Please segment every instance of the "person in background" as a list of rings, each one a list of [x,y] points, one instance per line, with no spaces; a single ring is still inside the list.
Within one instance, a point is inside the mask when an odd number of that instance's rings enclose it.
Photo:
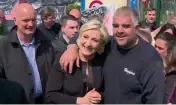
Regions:
[[[60,23],[57,23],[56,20],[56,12],[55,8],[51,7],[45,7],[41,10],[40,15],[41,13],[42,23],[37,26],[37,30],[38,28],[39,30],[44,36],[45,37],[50,41],[51,41],[53,48],[55,48],[55,50],[59,51],[60,49],[59,45],[60,47],[60,45],[65,46],[64,43],[62,43],[59,39],[59,35],[61,34],[59,34],[61,31],[61,27]],[[63,48],[65,48],[64,46]]]
[[[144,33],[148,32],[150,35],[152,39],[151,45],[153,45],[154,47],[155,41],[154,37],[157,35],[154,35],[154,32],[151,32],[151,29],[149,24],[143,24],[141,25],[140,23],[138,29],[143,31],[147,31]],[[156,31],[156,30],[155,29],[155,31]]]
[[[144,30],[138,29],[137,31],[137,35],[139,35],[139,37],[140,37],[150,44],[152,44],[152,37],[149,32],[148,32]]]
[[[151,32],[157,29],[158,27],[156,23],[156,16],[157,18],[156,13],[156,9],[154,8],[148,8],[145,15],[145,20],[141,21],[139,24],[140,26],[144,26],[149,25],[150,27]]]
[[[60,21],[61,25],[61,32],[58,34],[60,34],[59,37],[60,42],[61,40],[65,45],[69,45],[68,44],[72,37],[74,37],[79,31],[79,26],[80,28],[79,24],[78,19],[71,15],[66,15],[68,16],[63,16],[61,19],[61,23]]]
[[[101,22],[102,24],[103,22],[103,17],[99,15],[92,15],[88,16],[88,20],[87,18],[88,21],[91,20],[95,19]]]
[[[168,20],[168,22],[173,24],[176,25],[176,14],[175,14],[171,16],[170,17]]]
[[[165,33],[161,33],[154,39],[156,40],[155,45],[155,47],[158,52],[159,53],[163,60],[164,66],[166,66],[166,61],[165,63],[166,57],[170,54],[170,50],[171,51],[176,40],[175,36],[174,36],[171,34],[167,32],[163,32]]]
[[[59,66],[57,61],[56,64],[56,69],[58,70],[52,70],[50,71],[48,79],[46,89],[46,103],[55,104],[96,104],[100,103],[103,99],[103,96],[99,93],[104,91],[103,90],[103,73],[102,69],[104,61],[104,56],[100,54],[104,51],[104,47],[107,42],[108,34],[106,29],[103,25],[102,23],[97,20],[93,19],[95,20],[91,20],[86,23],[81,27],[79,36],[77,40],[77,43],[79,48],[78,53],[81,61],[81,65],[79,69],[75,64],[74,66],[74,72],[71,74],[64,72],[60,65]]]
[[[8,32],[7,27],[5,23],[6,22],[5,15],[4,11],[1,9],[0,10],[0,38],[1,38],[7,35]]]
[[[167,104],[176,104],[176,92],[175,94],[176,88],[176,45],[174,42],[173,48],[170,53],[171,54],[168,54],[166,62],[165,77],[165,90],[166,88],[165,94],[165,98],[164,103]]]
[[[75,4],[71,4],[67,6],[66,11],[66,15],[70,15],[73,16],[78,19],[78,20],[80,24],[79,26],[81,27],[83,24],[81,21],[81,15],[80,6]]]
[[[81,20],[81,15],[80,6],[75,4],[69,4],[66,8],[66,13],[67,15],[71,15],[78,19],[79,20]]]
[[[174,24],[170,23],[167,23],[163,25],[160,30],[156,35],[155,37],[157,37],[157,35],[159,35],[161,33],[167,32],[171,34],[172,35],[176,36],[176,28]]]
[[[159,34],[167,32],[171,34],[172,35],[176,36],[176,30],[175,25],[169,22],[166,23],[162,26],[155,30],[156,31],[151,32],[151,35],[153,39],[152,45],[155,46],[155,40],[156,38]]]
[[[81,15],[80,10],[76,9],[72,9],[71,11],[70,9],[69,15],[71,15],[75,17],[80,20],[81,19]]]
[[[52,41],[59,38],[59,33],[61,29],[61,25],[58,23],[56,23],[56,12],[55,8],[51,7],[44,7],[41,11],[40,13],[42,21],[43,22],[36,27],[43,33],[44,36],[48,38],[48,40]]]
[[[139,24],[139,28],[140,30],[144,30],[150,33],[151,33],[151,29],[149,24]]]

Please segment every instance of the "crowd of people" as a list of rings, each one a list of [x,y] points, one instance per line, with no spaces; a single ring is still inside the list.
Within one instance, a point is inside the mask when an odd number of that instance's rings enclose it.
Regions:
[[[176,103],[176,40],[176,26],[176,16],[171,17],[166,23],[161,26],[156,25],[156,10],[152,8],[147,9],[144,20],[140,22],[136,11],[128,6],[121,7],[116,10],[113,17],[113,36],[109,35],[107,28],[103,22],[103,17],[98,15],[91,15],[86,23],[81,23],[81,14],[80,10],[74,8],[69,11],[68,14],[62,17],[59,23],[56,22],[56,10],[51,7],[46,7],[42,9],[41,14],[42,23],[37,25],[37,15],[35,10],[30,3],[22,3],[16,7],[15,11],[14,20],[15,25],[8,33],[6,29],[4,14],[3,10],[0,10],[0,79],[0,104],[83,104],[172,104]]]

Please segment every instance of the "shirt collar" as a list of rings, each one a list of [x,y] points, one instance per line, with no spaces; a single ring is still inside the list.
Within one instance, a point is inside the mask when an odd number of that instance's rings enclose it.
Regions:
[[[70,40],[68,38],[64,33],[63,36],[63,37],[68,44]]]
[[[30,41],[29,45],[25,45],[24,42],[22,42],[18,36],[17,34],[17,36],[21,46],[27,46],[34,45],[35,39],[33,38],[31,42]]]

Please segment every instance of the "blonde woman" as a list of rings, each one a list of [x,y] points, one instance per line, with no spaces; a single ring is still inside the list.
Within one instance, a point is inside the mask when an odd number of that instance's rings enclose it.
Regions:
[[[80,30],[80,34],[78,38],[77,42],[79,49],[78,51],[79,57],[81,61],[81,66],[78,68],[75,63],[74,67],[74,71],[72,74],[65,72],[62,69],[58,62],[60,61],[57,61],[57,65],[55,66],[57,70],[51,70],[48,80],[46,90],[46,103],[63,104],[96,104],[101,103],[102,99],[102,97],[101,93],[103,89],[103,77],[102,68],[104,61],[104,57],[99,54],[103,52],[105,44],[107,43],[107,37],[108,37],[106,28],[105,28],[101,22],[95,19],[89,21],[82,26]]]

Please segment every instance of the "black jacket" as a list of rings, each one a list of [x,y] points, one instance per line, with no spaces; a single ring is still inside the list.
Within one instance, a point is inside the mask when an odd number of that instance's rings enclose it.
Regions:
[[[76,67],[76,65],[74,65],[74,70],[72,74],[70,74],[61,69],[60,65],[56,65],[57,70],[52,70],[49,74],[49,75],[46,88],[46,95],[45,100],[46,98],[46,103],[59,104],[76,104],[76,101],[77,97],[82,97],[86,94],[84,93],[83,80],[83,75],[82,70]],[[97,92],[103,92],[103,79],[102,66],[104,62],[103,57],[98,55],[92,60],[92,67],[93,87],[91,88],[95,88]],[[80,68],[82,68],[81,66]]]
[[[15,81],[20,84],[21,84],[25,91],[29,103],[35,103],[34,96],[34,85],[33,81],[32,72],[25,54],[20,44],[16,33],[17,27],[15,26],[11,31],[8,36],[7,36],[0,40],[0,77],[3,78],[10,80]],[[48,77],[48,73],[51,69],[51,66],[55,59],[56,53],[51,44],[37,29],[36,32],[34,34],[35,39],[36,55],[36,60],[38,67],[41,81],[43,90],[43,94],[44,93],[47,79]],[[43,101],[42,99],[41,102]]]
[[[153,31],[157,29],[159,27],[156,23],[155,21],[153,24],[148,23],[145,19],[144,21],[139,22],[139,26],[142,28],[150,27],[151,31]]]
[[[64,38],[63,36],[63,32],[60,32],[59,35],[59,40],[67,46],[68,44]]]
[[[59,23],[55,23],[51,29],[45,28],[47,27],[43,24],[45,23],[42,23],[37,26],[37,27],[43,34],[47,39],[51,41],[55,39],[59,38],[59,33],[61,29],[61,25]]]
[[[172,71],[166,74],[165,87],[166,90],[165,93],[164,103],[167,104],[172,92],[174,89],[174,84],[176,84],[176,71]],[[171,103],[176,104],[176,92],[173,96],[173,102]]]
[[[41,32],[43,36],[44,37],[49,41],[50,41],[53,47],[56,51],[65,50],[66,50],[66,46],[67,47],[63,42],[59,40],[59,36],[60,34],[59,33],[61,29],[61,27],[59,23],[55,23],[51,29],[45,28],[47,27],[43,24],[45,23],[42,23],[38,25],[37,28],[39,32],[40,30],[40,34]],[[63,47],[60,47],[61,46]]]
[[[25,93],[21,85],[15,82],[9,81],[10,80],[0,79],[0,104],[27,104],[27,100],[25,94]]]

